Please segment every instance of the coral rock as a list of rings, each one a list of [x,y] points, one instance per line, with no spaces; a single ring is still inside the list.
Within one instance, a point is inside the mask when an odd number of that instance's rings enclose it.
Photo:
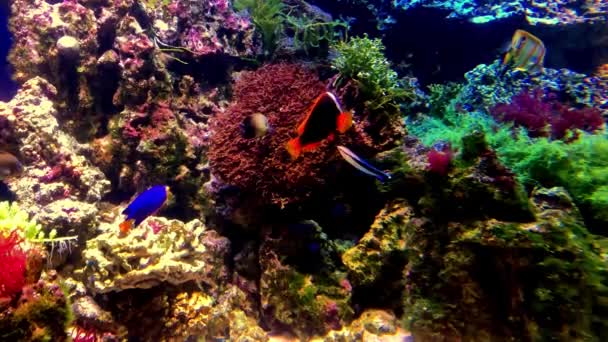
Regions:
[[[207,231],[203,223],[195,219],[187,223],[161,218],[149,218],[125,237],[118,236],[118,223],[104,224],[100,228],[106,232],[87,242],[87,247],[82,256],[87,262],[87,266],[82,270],[89,281],[87,285],[93,293],[119,292],[128,289],[147,289],[165,283],[176,285],[188,282],[203,283],[210,287],[214,293],[220,284],[226,280],[227,274],[224,262],[229,250],[229,243],[227,239],[220,237],[213,231]],[[158,234],[154,234],[149,224],[161,227]]]
[[[378,214],[370,229],[359,241],[354,247],[346,251],[342,256],[342,261],[349,271],[351,282],[356,286],[373,284],[381,275],[382,267],[385,266],[389,257],[397,253],[405,251],[404,236],[408,227],[408,222],[413,215],[412,210],[409,206],[405,206],[398,204],[389,204]]]

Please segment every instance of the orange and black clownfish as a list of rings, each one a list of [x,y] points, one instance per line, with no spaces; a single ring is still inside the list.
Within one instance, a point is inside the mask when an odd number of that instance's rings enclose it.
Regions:
[[[320,146],[325,139],[333,140],[335,133],[345,133],[352,125],[352,113],[343,111],[335,95],[330,92],[324,92],[316,98],[310,107],[304,119],[297,128],[298,137],[291,140],[286,144],[286,148],[293,159],[297,159],[301,153],[311,151]]]

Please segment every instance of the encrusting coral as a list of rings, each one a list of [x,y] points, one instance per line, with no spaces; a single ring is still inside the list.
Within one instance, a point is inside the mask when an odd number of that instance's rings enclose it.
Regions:
[[[84,278],[86,286],[94,293],[120,292],[130,289],[148,289],[165,283],[176,285],[188,282],[203,283],[216,292],[227,276],[224,259],[229,251],[229,243],[227,239],[217,236],[216,232],[206,229],[203,223],[198,220],[194,220],[187,223],[163,218],[150,218],[124,238],[117,234],[118,222],[103,225],[99,228],[105,232],[88,241],[82,256],[87,263],[80,273]],[[151,226],[156,227],[157,234],[153,232]]]

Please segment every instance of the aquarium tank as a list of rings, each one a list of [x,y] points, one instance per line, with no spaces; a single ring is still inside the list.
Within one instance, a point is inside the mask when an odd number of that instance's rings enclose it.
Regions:
[[[4,0],[0,2],[0,342],[42,341],[105,342],[295,342],[608,341],[608,2],[595,0],[567,1],[428,0]]]

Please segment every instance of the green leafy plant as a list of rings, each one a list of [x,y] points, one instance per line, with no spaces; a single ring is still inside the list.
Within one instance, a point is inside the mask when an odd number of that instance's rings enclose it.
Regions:
[[[326,41],[329,45],[334,44],[340,40],[345,39],[350,25],[345,21],[340,20],[324,21],[319,18],[312,18],[308,15],[292,16],[289,12],[285,17],[285,25],[294,32],[293,40],[294,48],[303,50],[308,54],[310,49],[320,47],[321,42]]]
[[[283,14],[285,6],[282,0],[235,0],[233,6],[237,11],[246,10],[248,11],[254,24],[261,33],[264,47],[268,53],[272,53],[276,48],[279,35],[283,31],[285,18]]]
[[[550,187],[561,186],[567,190],[578,205],[590,211],[593,218],[602,222],[608,222],[608,138],[607,134],[592,135],[581,131],[578,137],[569,143],[559,140],[551,140],[547,137],[530,138],[524,128],[515,128],[509,124],[500,124],[484,113],[458,113],[452,106],[448,106],[443,118],[429,117],[408,121],[408,131],[420,138],[425,145],[431,145],[438,141],[446,141],[458,149],[462,149],[462,138],[474,130],[483,132],[488,145],[494,149],[501,162],[515,173],[519,181],[530,189],[536,186]]]
[[[368,101],[367,106],[373,111],[386,111],[398,113],[398,103],[408,98],[413,99],[414,94],[391,68],[391,64],[384,55],[385,46],[379,38],[369,39],[366,34],[364,37],[354,37],[346,41],[339,41],[334,47],[337,53],[332,62],[332,67],[341,73],[336,81],[338,84],[346,79],[356,80]]]
[[[52,229],[48,235],[43,231],[42,226],[35,221],[30,219],[28,213],[20,209],[16,202],[11,203],[5,201],[0,203],[0,233],[7,235],[12,231],[16,230],[27,242],[35,244],[50,244],[51,250],[51,257],[56,247],[62,252],[66,249],[70,249],[71,243],[77,240],[77,236],[61,237],[57,237],[57,233],[56,229]]]

